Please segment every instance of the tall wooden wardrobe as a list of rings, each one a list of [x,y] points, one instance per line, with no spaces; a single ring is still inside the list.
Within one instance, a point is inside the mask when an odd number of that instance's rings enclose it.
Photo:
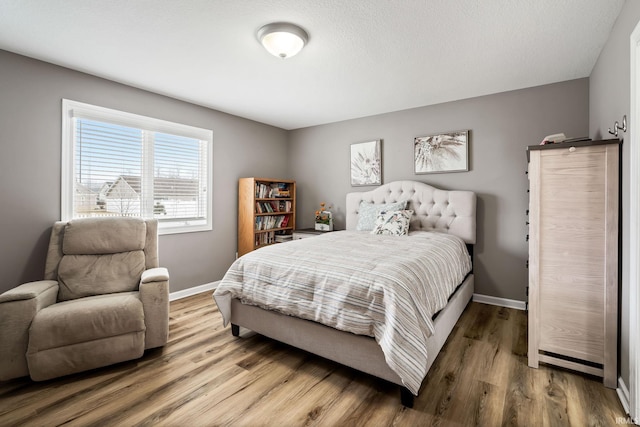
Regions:
[[[605,386],[615,388],[617,383],[618,313],[618,285],[620,140],[610,140],[570,142],[528,147],[529,207],[529,302],[528,325],[528,365],[535,368],[542,362],[603,377]]]

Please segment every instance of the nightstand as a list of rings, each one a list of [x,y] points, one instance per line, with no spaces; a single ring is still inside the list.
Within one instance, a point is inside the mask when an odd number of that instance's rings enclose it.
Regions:
[[[306,228],[304,229],[298,229],[293,231],[293,240],[297,240],[305,238],[317,236],[323,234],[331,232],[329,231],[324,231],[316,230],[313,228]]]

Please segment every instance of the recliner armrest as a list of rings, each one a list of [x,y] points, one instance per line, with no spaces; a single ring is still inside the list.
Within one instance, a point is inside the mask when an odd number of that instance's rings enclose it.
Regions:
[[[42,301],[43,304],[41,308],[45,307],[56,302],[58,287],[58,282],[53,280],[43,280],[26,283],[0,294],[0,303],[15,301],[26,300],[41,297],[42,294],[51,295],[52,292],[46,292],[55,287],[55,297],[52,301],[50,297],[46,301]]]
[[[26,356],[29,337],[29,328],[35,315],[42,309],[56,303],[59,285],[57,281],[49,280],[45,280],[23,284],[0,295],[0,381],[25,376],[29,374]]]
[[[167,269],[162,267],[156,267],[158,268],[153,268],[146,270],[142,274],[141,279],[141,283],[168,281],[169,279],[169,274]]]
[[[144,312],[146,329],[145,334],[145,349],[153,348],[163,346],[168,341],[169,325],[169,274],[166,268],[159,267],[146,270],[142,275],[139,290],[139,295],[142,302]]]

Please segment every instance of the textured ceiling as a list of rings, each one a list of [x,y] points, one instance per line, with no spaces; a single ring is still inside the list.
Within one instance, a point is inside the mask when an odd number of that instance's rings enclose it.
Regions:
[[[0,0],[0,48],[286,129],[293,129],[589,76],[625,0],[193,0]],[[263,24],[285,20],[303,27],[310,35],[309,43],[298,56],[284,60],[269,55],[257,41],[256,32]]]

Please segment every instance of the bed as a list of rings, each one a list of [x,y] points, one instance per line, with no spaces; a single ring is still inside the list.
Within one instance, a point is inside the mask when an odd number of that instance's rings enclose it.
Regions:
[[[400,385],[402,404],[410,408],[423,380],[457,321],[473,295],[474,283],[471,261],[476,235],[476,197],[474,192],[441,190],[424,183],[411,181],[395,181],[370,191],[349,193],[346,198],[346,230],[306,239],[269,246],[245,255],[234,263],[214,292],[214,297],[226,324],[230,322],[233,335],[238,336],[241,327],[394,383]],[[333,285],[351,296],[370,280],[377,284],[363,293],[386,307],[380,308],[372,302],[364,308],[369,320],[361,313],[348,315],[343,308],[330,310],[333,294],[325,294],[322,288],[306,292],[306,281],[317,282],[316,274],[331,274],[344,278],[344,282]],[[405,211],[410,210],[409,236],[373,236],[367,231],[356,231],[371,208],[406,201]],[[423,256],[432,245],[453,250],[461,265],[453,262],[441,273],[428,279],[416,278],[413,269],[440,257],[435,255]],[[367,279],[368,270],[378,270],[377,266],[391,262],[398,257],[398,266],[392,263],[390,272],[373,272],[373,279]],[[433,282],[435,290],[423,291],[423,285],[415,285],[424,280]],[[384,255],[388,249],[396,246],[404,256]],[[267,295],[267,291],[282,284],[281,295]],[[301,276],[289,268],[294,263],[307,274]],[[355,261],[341,262],[352,256],[361,260],[362,266],[355,265]],[[316,314],[317,307],[328,307],[329,314]],[[400,306],[411,311],[408,316],[396,308]],[[318,250],[335,255],[317,257]],[[310,299],[303,302],[301,294],[310,293]],[[464,254],[457,255],[460,244]],[[407,295],[416,301],[406,302]],[[383,246],[379,256],[377,246]],[[327,258],[326,262],[313,261]],[[331,281],[323,277],[320,282]],[[363,258],[362,253],[372,254]]]

